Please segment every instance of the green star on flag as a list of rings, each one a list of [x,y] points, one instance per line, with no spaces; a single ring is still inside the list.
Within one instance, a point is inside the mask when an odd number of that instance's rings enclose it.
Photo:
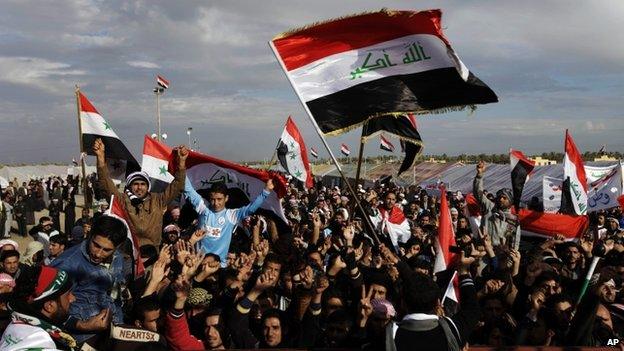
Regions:
[[[291,160],[295,160],[297,156],[293,151],[291,154],[290,152],[290,158]]]
[[[162,175],[166,175],[167,173],[167,168],[164,166],[160,166],[159,169],[160,174]]]
[[[103,122],[105,129],[106,130],[112,129],[111,128],[111,127],[109,123],[105,121]]]
[[[296,178],[300,178],[302,175],[302,173],[298,168],[295,173],[295,176]]]

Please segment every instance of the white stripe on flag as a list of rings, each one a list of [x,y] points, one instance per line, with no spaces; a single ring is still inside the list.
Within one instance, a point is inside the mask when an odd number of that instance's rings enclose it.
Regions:
[[[145,154],[143,154],[142,165],[142,170],[148,174],[152,178],[160,180],[169,183],[173,182],[174,176],[167,171],[168,167],[168,161]]]
[[[436,36],[427,34],[415,34],[365,47],[328,56],[296,69],[288,72],[304,101],[310,101],[351,87],[359,84],[390,76],[417,73],[441,68],[456,67],[463,78],[467,79],[468,71],[456,54],[448,49],[444,42]],[[363,72],[359,74],[356,68],[360,68]],[[415,61],[410,62],[413,56]],[[323,84],[330,81],[332,84]]]
[[[588,199],[587,194],[584,189],[585,185],[580,182],[577,172],[577,166],[569,157],[567,152],[564,157],[564,182],[567,176],[570,178],[570,188],[572,204],[577,215],[583,215],[587,213],[587,207]]]
[[[119,138],[110,125],[104,120],[102,116],[96,113],[90,112],[81,111],[80,113],[82,132],[82,134],[88,134],[111,137],[118,139]]]
[[[287,167],[288,167],[287,171],[294,177],[301,181],[305,184],[307,179],[307,174],[305,165],[303,164],[303,160],[301,154],[301,149],[299,143],[289,134],[287,129],[284,129],[281,139],[288,149],[289,154],[285,156]]]

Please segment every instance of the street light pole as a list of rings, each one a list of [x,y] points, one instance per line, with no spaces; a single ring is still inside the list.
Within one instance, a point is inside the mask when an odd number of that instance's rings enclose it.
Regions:
[[[162,132],[161,134],[161,125],[160,108],[159,97],[164,93],[164,89],[159,86],[156,86],[153,91],[155,93],[156,97],[156,108],[157,128],[157,139],[160,143],[161,139]]]
[[[188,127],[187,130],[188,142],[188,146],[191,147],[191,133],[193,129],[192,127]]]

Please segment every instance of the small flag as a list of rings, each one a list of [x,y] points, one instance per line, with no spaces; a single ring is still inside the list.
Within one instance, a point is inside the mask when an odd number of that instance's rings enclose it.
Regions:
[[[143,263],[140,256],[140,252],[139,241],[131,227],[129,225],[130,222],[127,215],[119,201],[114,195],[111,198],[111,202],[108,210],[107,215],[114,217],[122,221],[125,226],[126,226],[128,239],[129,239],[132,245],[133,253],[134,268],[134,272],[135,278],[143,275],[145,270]]]
[[[157,80],[156,78],[157,84],[157,85],[164,89],[168,89],[169,85],[170,84],[168,80],[167,80],[163,77],[159,75],[157,75]]]
[[[395,151],[394,150],[394,145],[382,134],[380,134],[380,149],[391,152]]]
[[[141,166],[143,171],[148,174],[152,182],[152,191],[159,192],[165,189],[167,184],[171,183],[175,177],[169,172],[169,157],[172,153],[172,149],[165,145],[166,144],[159,143],[154,139],[145,134],[144,140],[142,165]]]
[[[535,162],[527,158],[521,151],[510,149],[510,158],[511,176],[512,190],[514,198],[514,204],[516,211],[518,211],[524,186],[535,166]]]
[[[316,159],[319,157],[317,150],[313,147],[312,146],[310,151],[312,156]]]
[[[340,149],[341,153],[345,156],[349,156],[350,155],[350,151],[348,147],[348,146],[343,143],[342,145],[341,143],[341,147]]]
[[[584,215],[587,213],[588,199],[588,188],[586,175],[581,155],[567,129],[566,131],[565,142],[564,170],[562,200],[560,212],[566,214]]]
[[[441,10],[416,11],[385,10],[343,17],[296,29],[277,36],[271,42],[271,46],[281,61],[290,81],[301,99],[307,106],[324,134],[341,134],[366,121],[374,119],[381,115],[393,113],[425,113],[458,110],[477,104],[498,102],[496,94],[466,67],[455,52],[442,30],[442,14]]]
[[[364,126],[362,137],[365,143],[371,137],[384,132],[398,138],[401,142],[402,152],[405,151],[405,157],[398,171],[399,175],[410,168],[413,164],[416,158],[423,151],[423,144],[420,135],[417,130],[415,115],[410,113],[397,116],[391,116],[383,118],[377,118],[369,120]]]
[[[89,155],[95,155],[92,149],[94,143],[96,139],[100,138],[103,142],[105,146],[105,155],[107,162],[110,175],[113,179],[123,180],[127,174],[140,170],[139,164],[112,128],[110,124],[106,121],[82,92],[78,92],[80,107],[80,113],[82,141],[82,149]]]
[[[606,153],[606,144],[603,144],[599,150],[598,153],[601,155],[605,155]]]
[[[311,188],[313,185],[313,179],[308,160],[307,153],[304,141],[297,127],[291,117],[288,117],[285,127],[277,146],[277,155],[281,165],[288,173],[305,184],[306,188]]]

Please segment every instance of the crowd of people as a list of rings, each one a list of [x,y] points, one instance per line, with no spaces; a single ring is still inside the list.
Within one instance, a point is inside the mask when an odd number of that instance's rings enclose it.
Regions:
[[[476,166],[474,193],[483,213],[479,230],[472,228],[467,217],[466,198],[459,192],[448,192],[451,222],[456,242],[454,259],[447,263],[447,271],[438,272],[435,261],[442,254],[437,243],[441,197],[417,186],[399,187],[390,182],[369,187],[355,186],[355,196],[343,188],[324,186],[320,180],[310,190],[292,180],[281,203],[288,222],[256,211],[275,188],[270,180],[263,191],[242,208],[228,208],[228,190],[224,184],[214,183],[204,198],[186,180],[185,161],[188,151],[184,146],[175,149],[177,164],[175,178],[162,193],[152,192],[150,178],[143,172],[132,173],[121,190],[112,182],[106,168],[103,143],[96,141],[97,177],[92,182],[98,211],[84,208],[79,219],[72,216],[79,179],[36,181],[3,189],[2,208],[9,229],[14,222],[14,234],[33,238],[25,249],[9,238],[0,241],[0,350],[44,349],[79,349],[85,345],[98,350],[202,350],[270,348],[315,348],[389,350],[427,349],[434,350],[459,350],[469,345],[604,346],[612,339],[624,337],[624,238],[622,210],[617,208],[590,214],[590,226],[578,240],[566,241],[554,232],[550,239],[531,241],[523,237],[523,245],[514,245],[519,228],[513,217],[513,194],[509,189],[483,189],[484,163]],[[109,195],[117,195],[128,218],[128,227],[117,217],[105,214]],[[144,274],[138,274],[127,230],[137,235]],[[601,257],[585,293],[579,298],[590,263],[597,256]],[[35,226],[33,213],[46,209],[45,214]],[[44,206],[44,188],[50,196],[50,205]],[[60,226],[58,212],[65,211],[64,226]],[[357,199],[362,205],[364,213],[355,204]],[[451,289],[456,298],[446,297]]]

